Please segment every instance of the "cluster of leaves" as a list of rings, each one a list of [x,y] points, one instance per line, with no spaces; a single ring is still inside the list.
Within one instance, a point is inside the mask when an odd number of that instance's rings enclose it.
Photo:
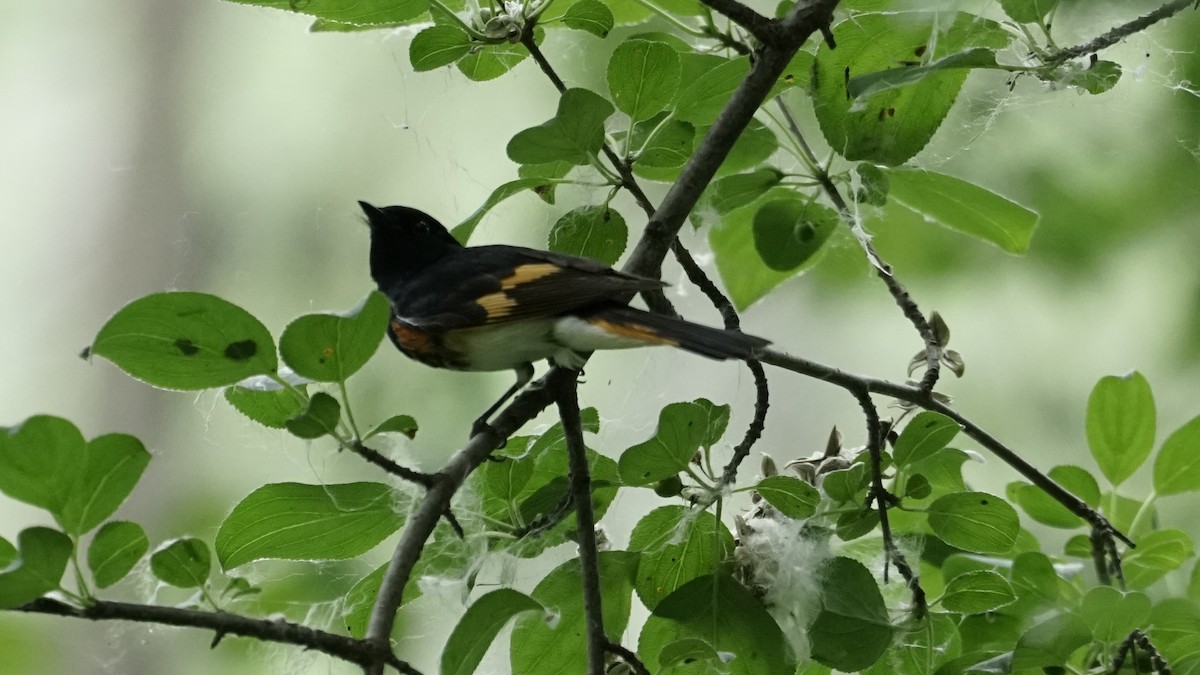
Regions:
[[[794,673],[799,657],[776,619],[813,599],[770,592],[786,560],[734,554],[752,536],[794,537],[818,557],[813,590],[821,605],[803,621],[814,659],[802,672],[1011,672],[1031,668],[1104,665],[1129,632],[1142,626],[1179,668],[1200,667],[1200,611],[1189,598],[1152,599],[1146,590],[1196,555],[1186,533],[1157,526],[1156,498],[1200,490],[1200,416],[1170,435],[1154,457],[1154,493],[1140,502],[1116,491],[1152,455],[1156,412],[1148,383],[1136,374],[1101,379],[1088,402],[1087,439],[1111,491],[1102,493],[1095,478],[1081,467],[1057,467],[1050,474],[1141,540],[1125,560],[1126,592],[1094,585],[1082,571],[1093,552],[1084,534],[1071,539],[1061,554],[1051,554],[1020,524],[1015,503],[1037,522],[1067,529],[1085,524],[1032,486],[1014,482],[1006,499],[969,489],[960,470],[971,454],[952,445],[960,428],[950,419],[929,411],[913,416],[883,455],[891,492],[900,497],[891,522],[900,536],[923,540],[922,582],[933,598],[930,613],[918,621],[892,615],[869,565],[879,558],[878,514],[866,505],[871,478],[866,453],[847,451],[792,463],[807,470],[767,476],[750,488],[763,499],[736,540],[715,513],[669,502],[642,516],[625,551],[602,551],[599,564],[606,630],[613,641],[626,631],[635,595],[652,614],[641,628],[637,652],[652,672],[686,672],[704,662],[732,673]],[[277,349],[288,369],[280,369],[274,340],[258,320],[232,303],[199,293],[163,293],[137,300],[118,312],[99,333],[91,350],[154,386],[184,389],[223,387],[231,404],[265,426],[285,429],[302,438],[330,436],[343,445],[359,442],[345,397],[346,379],[366,363],[380,343],[387,305],[376,293],[349,315],[314,314],[298,318],[283,331]],[[135,438],[113,433],[87,441],[67,420],[39,415],[0,435],[0,491],[50,511],[61,529],[34,527],[21,532],[16,546],[0,539],[0,607],[16,607],[56,590],[84,605],[128,574],[148,550],[148,538],[137,523],[109,519],[135,486],[150,456]],[[334,485],[268,484],[247,495],[222,522],[212,545],[192,537],[165,542],[150,555],[149,568],[163,583],[199,591],[193,603],[219,610],[227,600],[258,591],[228,572],[255,560],[342,561],[364,554],[403,526],[406,495],[382,483]],[[537,437],[512,437],[498,462],[487,463],[469,479],[477,513],[467,541],[482,535],[492,551],[532,558],[574,536],[562,427],[556,425]],[[475,598],[448,639],[442,658],[443,673],[472,673],[495,635],[516,616],[509,646],[514,673],[556,673],[582,662],[586,646],[578,559],[548,573],[529,595],[504,587]],[[711,465],[729,421],[730,407],[700,399],[665,406],[653,436],[626,449],[616,461],[590,449],[594,509],[601,518],[619,489],[652,489],[667,501],[711,490],[718,478]],[[462,578],[470,591],[479,562],[446,526],[428,543],[404,596],[406,603],[421,595],[415,580],[423,575]],[[364,576],[345,596],[346,631],[361,638],[385,567]],[[397,416],[369,433],[416,431],[413,419]],[[75,554],[83,535],[99,528],[85,553],[90,584]],[[331,383],[344,397],[305,392],[315,383]],[[225,575],[221,592],[214,591],[211,550]],[[598,413],[583,411],[585,431],[599,433]],[[62,586],[67,565],[76,565],[74,589]],[[1200,595],[1200,577],[1193,573],[1189,596]],[[779,527],[757,528],[763,519]]]

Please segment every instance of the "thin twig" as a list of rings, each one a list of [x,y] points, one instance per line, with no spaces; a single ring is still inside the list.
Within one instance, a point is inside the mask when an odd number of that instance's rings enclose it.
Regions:
[[[437,475],[422,472],[407,468],[388,458],[381,453],[359,442],[355,442],[347,447],[354,453],[358,455],[368,462],[381,468],[386,472],[396,476],[406,481],[414,483],[428,489],[437,481]]]
[[[98,601],[85,607],[77,607],[49,598],[40,598],[15,609],[21,611],[92,620],[121,620],[214,630],[219,638],[225,635],[234,635],[272,642],[294,645],[315,650],[352,663],[363,665],[377,661],[390,666],[406,675],[420,675],[419,671],[392,655],[390,650],[381,650],[370,642],[326,632],[281,619],[258,619],[221,611],[212,612],[180,608],[107,601]]]
[[[1105,517],[1022,458],[1014,451],[973,422],[917,386],[896,383],[881,379],[853,374],[809,360],[793,356],[767,348],[759,354],[761,362],[824,381],[851,391],[858,389],[912,403],[925,409],[941,413],[957,422],[964,432],[1053,498],[1093,527],[1116,537],[1129,546],[1135,546],[1131,540],[1113,527]]]
[[[587,640],[587,675],[604,675],[605,651],[608,641],[604,630],[600,591],[599,558],[595,529],[595,518],[592,502],[592,488],[586,448],[583,439],[577,391],[577,380],[573,378],[560,378],[556,383],[554,392],[565,438],[569,465],[569,482],[576,513],[578,545]]]
[[[1117,675],[1121,670],[1128,655],[1139,648],[1147,654],[1154,672],[1164,675],[1171,675],[1172,671],[1169,665],[1146,634],[1141,629],[1134,629],[1120,645],[1112,661],[1110,671],[1113,675]]]
[[[869,239],[855,233],[878,277],[882,280],[903,314],[916,329],[925,346],[926,371],[919,386],[922,391],[931,392],[936,384],[940,373],[941,347],[938,342],[936,333],[907,290],[895,277],[891,268],[878,253]],[[830,176],[811,149],[803,135],[793,115],[781,97],[777,97],[775,101],[789,129],[805,156],[806,164],[812,169],[813,175],[835,207],[842,220],[852,228],[857,226],[855,216]]]
[[[1195,0],[1175,0],[1123,25],[1114,28],[1086,43],[1058,50],[1047,57],[1044,63],[1055,64],[1097,52],[1113,45],[1133,34],[1144,30],[1152,25],[1168,18],[1195,4]]]

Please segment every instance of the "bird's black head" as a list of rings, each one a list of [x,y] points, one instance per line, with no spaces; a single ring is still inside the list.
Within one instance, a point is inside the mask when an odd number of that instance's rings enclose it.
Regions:
[[[366,216],[371,232],[370,267],[372,277],[384,292],[397,283],[402,283],[416,276],[430,265],[462,248],[441,223],[424,212],[405,206],[376,207],[360,200],[359,204]]]

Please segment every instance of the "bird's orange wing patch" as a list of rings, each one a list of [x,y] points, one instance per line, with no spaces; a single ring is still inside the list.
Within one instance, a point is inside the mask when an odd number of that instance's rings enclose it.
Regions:
[[[436,350],[436,345],[432,336],[424,331],[396,320],[391,320],[389,328],[403,350],[417,354],[429,354]]]
[[[482,296],[476,300],[477,304],[484,309],[489,323],[509,315],[512,309],[516,304],[515,299],[502,291]]]
[[[648,327],[636,324],[617,323],[603,319],[594,318],[587,322],[611,334],[638,340],[651,344],[678,346],[678,341],[660,335]]]
[[[509,276],[501,280],[501,290],[507,290],[559,272],[563,269],[554,263],[531,263],[517,266]]]

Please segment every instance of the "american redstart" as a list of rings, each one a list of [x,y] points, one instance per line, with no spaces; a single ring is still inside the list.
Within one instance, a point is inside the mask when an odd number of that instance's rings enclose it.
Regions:
[[[660,281],[623,273],[592,259],[521,247],[501,245],[463,247],[434,217],[405,206],[378,207],[359,201],[371,230],[370,271],[380,291],[388,297],[393,308],[387,335],[402,353],[429,366],[470,371],[515,370],[518,381],[476,421],[475,431],[482,430],[493,413],[534,376],[533,362],[545,359],[567,368],[580,369],[589,351],[667,344],[714,359],[752,359],[770,341],[738,332],[716,329],[626,306],[626,302],[637,292],[658,290],[667,285]]]

